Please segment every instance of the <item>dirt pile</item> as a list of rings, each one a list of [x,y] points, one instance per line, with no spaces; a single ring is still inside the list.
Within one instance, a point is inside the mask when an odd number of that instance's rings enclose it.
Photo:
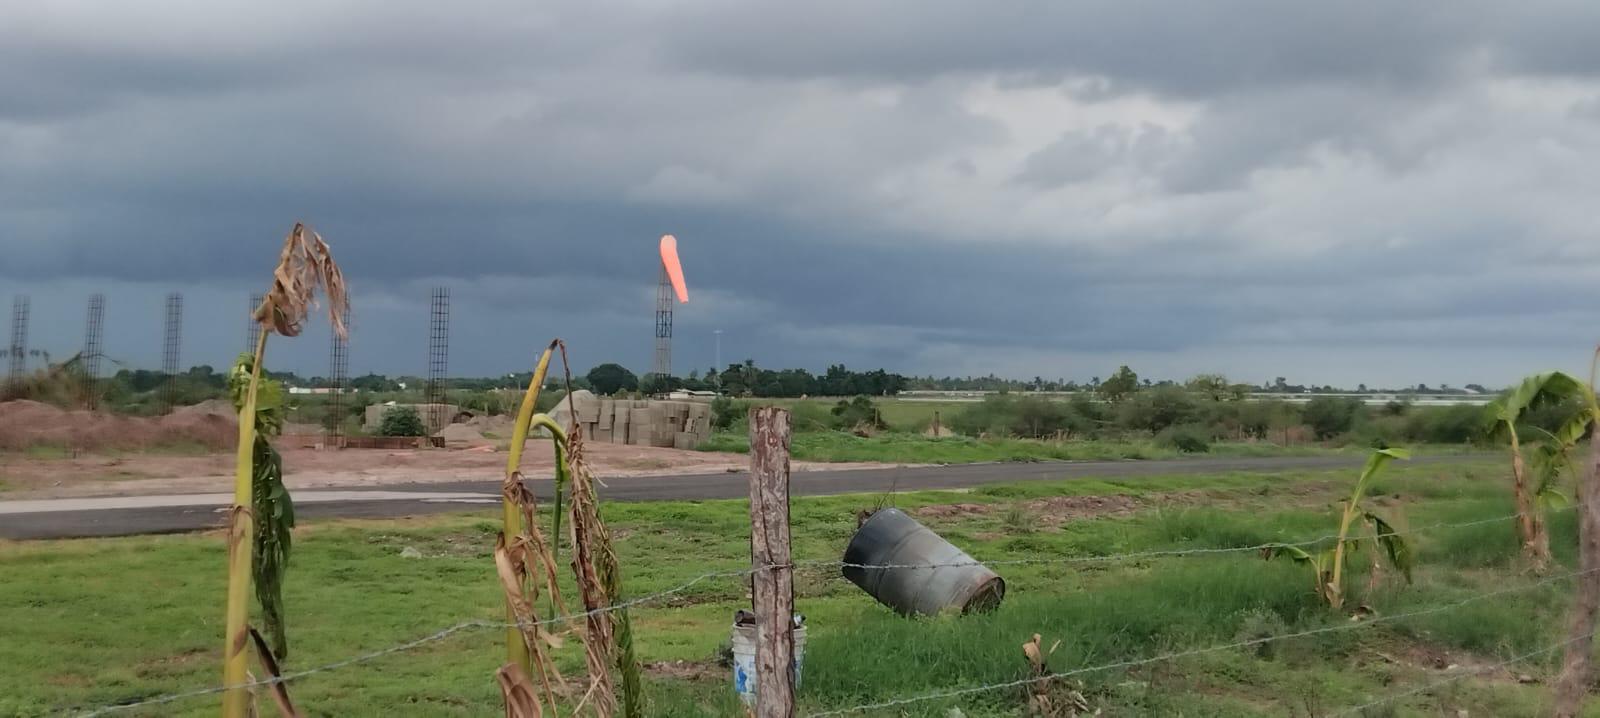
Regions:
[[[509,437],[513,432],[515,424],[515,418],[509,415],[478,415],[461,423],[486,435],[492,435],[504,438]]]
[[[79,410],[66,410],[39,402],[20,400],[0,403],[0,450],[23,450],[37,446],[54,446],[87,450],[140,450],[162,446],[197,445],[212,449],[224,449],[233,445],[237,436],[237,423],[231,412],[217,414],[212,407],[186,407],[164,417],[132,417]]]
[[[444,439],[447,447],[460,448],[493,445],[480,431],[465,423],[450,424],[435,435]]]
[[[219,416],[227,418],[235,418],[237,414],[231,402],[223,399],[211,399],[193,405],[177,408],[173,410],[172,414],[181,416],[204,415]]]

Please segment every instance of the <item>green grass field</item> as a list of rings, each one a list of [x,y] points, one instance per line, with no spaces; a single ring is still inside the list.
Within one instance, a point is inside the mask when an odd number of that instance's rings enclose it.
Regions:
[[[828,462],[877,462],[917,464],[964,463],[1005,461],[1153,459],[1179,457],[1189,455],[1148,440],[1110,441],[1088,440],[1054,441],[1024,439],[952,437],[934,438],[917,434],[892,433],[863,438],[842,431],[799,431],[793,435],[791,447],[793,459]],[[1284,447],[1258,441],[1254,443],[1220,443],[1212,445],[1209,454],[1228,456],[1263,456],[1332,453],[1359,454],[1359,450],[1326,449],[1314,446]],[[730,431],[718,433],[698,448],[703,451],[748,453],[748,434]]]
[[[1117,715],[1320,716],[1453,675],[1443,665],[1485,666],[1556,642],[1570,601],[1569,582],[1540,586],[1518,566],[1511,524],[1505,521],[1419,533],[1416,584],[1389,581],[1367,600],[1379,618],[1434,607],[1495,590],[1529,588],[1417,618],[1359,625],[1319,604],[1302,567],[1245,552],[1004,566],[1008,597],[994,615],[911,621],[891,613],[826,567],[797,572],[798,607],[810,625],[800,713],[1014,680],[1028,676],[1020,645],[1034,634],[1062,643],[1049,662],[1056,672],[1316,628],[1335,628],[1332,633],[1063,678],[1054,695]],[[34,716],[82,710],[211,686],[218,681],[225,551],[221,534],[0,544],[0,715]],[[995,485],[971,491],[796,498],[792,508],[796,559],[837,561],[855,526],[855,511],[889,503],[910,512],[981,560],[1089,558],[1150,550],[1230,548],[1326,535],[1336,529],[1336,505],[1353,472],[1218,475]],[[429,635],[464,620],[499,620],[502,609],[489,555],[497,525],[487,508],[474,514],[391,521],[313,521],[299,528],[287,591],[292,672]],[[482,716],[501,711],[492,672],[505,655],[500,630],[478,629],[363,663],[294,680],[290,691],[309,715]],[[740,715],[726,670],[714,662],[734,610],[748,602],[742,579],[711,579],[633,612],[653,716]],[[662,591],[709,572],[748,566],[748,516],[745,501],[607,504],[631,597]],[[1446,467],[1397,465],[1380,483],[1373,499],[1392,511],[1403,509],[1413,527],[1498,517],[1510,512],[1504,468],[1489,462]],[[1369,715],[1541,716],[1556,656],[1420,693]],[[945,716],[955,706],[968,716],[1019,715],[1026,696],[1015,687],[864,712],[859,715]],[[116,715],[215,715],[217,699],[210,695]],[[1571,511],[1551,517],[1557,559],[1571,567],[1576,529]],[[575,676],[582,660],[570,644],[561,663]],[[423,558],[401,557],[409,546]]]

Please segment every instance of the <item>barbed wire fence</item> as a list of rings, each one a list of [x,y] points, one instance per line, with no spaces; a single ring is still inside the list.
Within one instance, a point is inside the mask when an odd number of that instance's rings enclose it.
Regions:
[[[234,688],[257,688],[280,684],[364,664],[471,632],[515,627],[567,625],[593,616],[652,604],[684,593],[707,582],[722,579],[745,578],[780,567],[760,566],[706,572],[673,587],[597,609],[543,619],[527,624],[489,620],[464,620],[423,636],[314,667],[235,685],[218,685],[104,706],[73,713],[81,718],[93,718],[223,693]],[[826,718],[1023,687],[1083,675],[1142,666],[1293,639],[1348,631],[1450,611],[1492,598],[1528,591],[1598,571],[1593,569],[1560,574],[1527,584],[1480,593],[1449,603],[1405,613],[1370,617],[1364,620],[1078,668],[1023,679],[933,692],[811,713],[806,718]],[[795,561],[792,567],[871,570],[928,569],[973,566],[1067,565],[1260,552],[1273,547],[1314,547],[1339,539],[1335,533],[1302,540],[1238,546],[1144,551],[1099,555],[1042,556],[1027,558],[915,564],[866,564],[824,560]],[[1350,715],[1479,674],[1487,673],[1556,651],[1585,637],[1574,637],[1529,653],[1331,714]],[[1380,536],[1408,536],[1513,521],[1522,516],[1518,513],[1462,522],[1441,522],[1404,530],[1385,532]],[[1564,507],[1553,511],[1569,511],[1574,507]]]

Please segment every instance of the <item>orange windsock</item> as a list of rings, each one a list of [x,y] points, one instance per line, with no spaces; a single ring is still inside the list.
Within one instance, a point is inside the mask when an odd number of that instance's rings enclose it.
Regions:
[[[686,284],[680,261],[677,252],[677,242],[673,235],[662,235],[660,242],[660,253],[663,266],[673,287],[679,302],[684,304],[688,301]]]

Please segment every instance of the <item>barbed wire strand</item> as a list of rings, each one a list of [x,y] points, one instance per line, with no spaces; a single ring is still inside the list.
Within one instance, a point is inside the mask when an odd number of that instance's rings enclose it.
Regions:
[[[1329,534],[1297,542],[1275,542],[1235,547],[1160,550],[1095,556],[1073,556],[1025,559],[977,560],[930,564],[866,564],[830,561],[815,561],[797,562],[796,566],[838,567],[868,570],[940,568],[979,565],[992,566],[1029,565],[1059,563],[1095,563],[1165,557],[1246,552],[1258,552],[1272,548],[1289,547],[1301,548],[1338,540],[1339,534]],[[1519,519],[1522,513],[1458,523],[1437,523],[1417,528],[1376,534],[1380,538],[1416,535],[1439,529],[1462,528]],[[1356,535],[1355,539],[1359,540],[1372,537]],[[1557,510],[1570,510],[1570,506]]]
[[[312,668],[230,686],[218,686],[103,707],[79,714],[79,718],[87,718],[225,692],[235,687],[248,688],[277,684],[374,660],[442,640],[466,630],[524,627],[521,623],[474,620],[459,623],[418,639]],[[861,564],[838,561],[797,561],[794,566],[866,569],[926,569],[969,566],[977,564],[992,566],[1063,563],[1110,562],[1121,560],[1259,551],[1278,546],[1305,547],[1337,539],[1336,533],[1293,543],[1273,543],[1239,547],[1164,550],[1093,556],[1066,556],[1045,558],[917,564]],[[542,626],[568,622],[638,606],[678,594],[706,581],[717,578],[745,577],[774,567],[756,567],[744,569],[708,572],[675,587],[620,603],[592,610],[532,622],[529,626]],[[1418,528],[1382,534],[1395,536],[1417,534],[1440,529],[1460,528],[1517,519],[1522,513],[1458,523],[1438,523]]]
[[[1547,578],[1529,585],[1502,589],[1475,595],[1458,601],[1422,610],[1371,618],[1362,621],[1331,625],[1309,630],[1157,655],[1149,657],[1074,669],[1043,676],[926,694],[876,703],[865,704],[808,714],[805,718],[823,718],[848,715],[862,711],[896,707],[932,700],[957,697],[1047,682],[1066,677],[1146,665],[1227,650],[1249,647],[1279,641],[1358,629],[1363,627],[1434,614],[1457,609],[1475,602],[1516,592],[1532,590],[1554,582],[1590,573],[1600,569],[1589,569]]]
[[[1353,715],[1401,699],[1428,692],[1465,678],[1494,672],[1523,661],[1560,650],[1575,642],[1593,637],[1593,633],[1571,638],[1535,651],[1523,654],[1492,665],[1463,671],[1440,680],[1428,683],[1416,688],[1388,695],[1374,701],[1345,709],[1332,715],[1331,718]]]
[[[526,623],[478,620],[462,622],[421,638],[308,669],[233,685],[216,686],[144,700],[102,707],[88,712],[79,714],[79,718],[89,718],[137,708],[159,705],[185,699],[221,693],[236,688],[251,688],[282,683],[367,662],[446,639],[458,633],[469,630],[548,625],[573,621],[629,608],[680,593],[702,582],[716,578],[750,575],[760,569],[745,569],[736,571],[709,572],[671,589],[589,611]]]

